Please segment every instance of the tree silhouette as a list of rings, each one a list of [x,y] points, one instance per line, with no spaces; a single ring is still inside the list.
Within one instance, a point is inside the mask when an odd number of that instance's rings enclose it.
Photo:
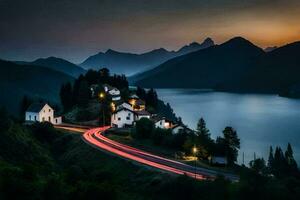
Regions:
[[[240,147],[240,140],[237,135],[237,132],[231,127],[226,127],[223,131],[225,146],[225,150],[228,161],[228,163],[232,165],[237,159],[238,154],[238,150]]]

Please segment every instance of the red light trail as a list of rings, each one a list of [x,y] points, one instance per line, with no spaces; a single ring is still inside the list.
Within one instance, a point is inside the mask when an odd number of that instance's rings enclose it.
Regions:
[[[103,135],[103,132],[109,128],[110,128],[108,125],[107,127],[103,127],[91,129],[85,132],[82,137],[87,143],[99,149],[112,153],[121,157],[127,159],[155,168],[169,172],[181,175],[187,175],[187,176],[201,180],[211,180],[215,178],[219,174],[224,176],[228,179],[235,181],[239,178],[229,173],[219,172],[212,170],[197,167],[197,168],[191,166],[183,163],[152,154],[117,142],[109,139]]]

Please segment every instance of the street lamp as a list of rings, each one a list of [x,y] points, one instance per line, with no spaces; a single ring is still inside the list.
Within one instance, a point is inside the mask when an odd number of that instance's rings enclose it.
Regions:
[[[99,95],[99,97],[102,102],[102,113],[103,117],[102,115],[103,119],[103,128],[105,125],[105,120],[104,105],[104,101],[103,103],[105,96],[105,95],[102,91]]]
[[[198,150],[195,145],[192,149],[193,154],[195,158],[194,163],[195,167],[194,165],[195,169],[195,180],[196,178],[196,171],[197,173],[196,167],[196,163],[197,157],[196,157]]]

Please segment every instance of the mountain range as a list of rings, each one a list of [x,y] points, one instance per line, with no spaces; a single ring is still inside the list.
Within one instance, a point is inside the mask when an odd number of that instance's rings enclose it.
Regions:
[[[26,95],[32,98],[39,99],[45,99],[53,103],[59,103],[59,93],[61,85],[66,82],[70,81],[73,82],[74,78],[66,74],[46,67],[40,66],[39,67],[31,65],[20,65],[13,62],[5,61],[0,59],[0,67],[1,71],[0,76],[0,92],[1,90],[0,106],[4,106],[9,112],[15,115],[19,114],[19,108],[22,98]]]
[[[77,77],[81,74],[85,73],[87,71],[85,70],[79,66],[68,61],[60,58],[54,57],[49,57],[47,58],[40,58],[32,62],[16,61],[17,64],[26,65],[36,66],[40,66],[52,69],[57,71],[62,72],[69,75],[73,77]]]
[[[163,48],[157,49],[141,54],[137,54],[120,52],[109,49],[105,53],[101,52],[95,55],[89,57],[82,63],[79,65],[86,69],[99,69],[105,67],[109,69],[113,73],[117,73],[122,74],[131,75],[135,73],[141,72],[156,66],[172,58],[193,52],[202,49],[210,47],[215,45],[213,40],[210,38],[206,38],[201,44],[194,42],[181,48],[177,51],[168,51]]]
[[[298,89],[300,85],[300,59],[299,55],[300,51],[300,42],[293,43],[277,48],[270,52],[266,52],[262,49],[256,46],[249,41],[240,37],[236,37],[220,45],[217,45],[168,60],[168,61],[152,69],[134,76],[131,80],[137,85],[145,87],[164,88],[207,88],[225,91],[242,92],[266,92],[283,94],[289,96],[297,96]]]

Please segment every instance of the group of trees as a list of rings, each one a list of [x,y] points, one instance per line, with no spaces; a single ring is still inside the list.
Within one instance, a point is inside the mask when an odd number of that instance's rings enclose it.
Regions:
[[[183,151],[188,154],[192,154],[191,150],[195,145],[198,149],[197,156],[202,160],[207,160],[211,156],[223,156],[227,158],[229,164],[233,165],[237,159],[238,154],[238,150],[240,147],[240,141],[235,130],[231,127],[226,127],[223,131],[223,136],[219,137],[215,140],[212,139],[209,131],[206,126],[205,120],[202,117],[199,121],[197,125],[197,130],[193,133],[189,131],[183,130],[176,134],[172,134],[172,131],[169,129],[165,129],[155,128],[154,124],[150,119],[143,118],[137,122],[133,135],[136,139],[151,139],[155,145],[160,145],[167,146],[179,151]]]
[[[155,90],[152,88],[147,91],[143,88],[139,87],[137,87],[136,95],[143,100],[144,100],[148,109],[156,111],[155,110],[157,109],[158,101],[159,101],[158,96]]]
[[[128,81],[124,75],[110,75],[109,70],[104,68],[98,71],[92,70],[87,71],[86,75],[81,75],[75,80],[73,85],[70,83],[63,84],[60,91],[60,97],[65,113],[74,107],[73,106],[85,107],[88,103],[91,98],[91,93],[90,86],[97,83],[100,87],[99,92],[103,91],[103,88],[101,88],[101,85],[108,84],[119,89],[120,91],[128,90]]]
[[[147,110],[152,113],[155,113],[161,116],[165,117],[170,120],[174,121],[178,123],[181,123],[181,121],[176,115],[171,107],[169,103],[165,103],[161,100],[159,99],[156,91],[152,88],[147,91],[145,89],[138,86],[136,91],[136,95],[140,98],[145,101]]]
[[[239,139],[236,131],[231,127],[226,127],[223,131],[223,136],[219,136],[215,141],[211,137],[209,129],[206,127],[206,123],[204,119],[200,118],[198,122],[196,132],[195,130],[195,135],[191,135],[185,143],[185,148],[187,152],[190,152],[193,146],[196,146],[198,150],[197,155],[201,160],[207,160],[211,156],[222,156],[226,157],[229,165],[233,165],[237,159],[238,153],[240,146],[240,139]]]
[[[150,120],[146,118],[143,118],[136,122],[136,125],[134,131],[133,129],[132,135],[134,138],[139,139],[150,139],[153,143],[154,145],[163,146],[174,149],[174,150],[179,151],[183,151],[183,146],[189,134],[185,132],[180,133],[173,135],[171,129],[166,129],[156,128],[153,121]]]
[[[293,150],[291,145],[292,144],[288,143],[287,148],[285,152],[282,151],[281,147],[276,147],[274,153],[272,145],[270,148],[269,155],[267,163],[266,162],[263,158],[260,158],[252,160],[249,164],[252,169],[264,175],[271,174],[275,175],[276,177],[295,176],[295,175],[300,176],[297,163],[294,158],[293,154]]]

